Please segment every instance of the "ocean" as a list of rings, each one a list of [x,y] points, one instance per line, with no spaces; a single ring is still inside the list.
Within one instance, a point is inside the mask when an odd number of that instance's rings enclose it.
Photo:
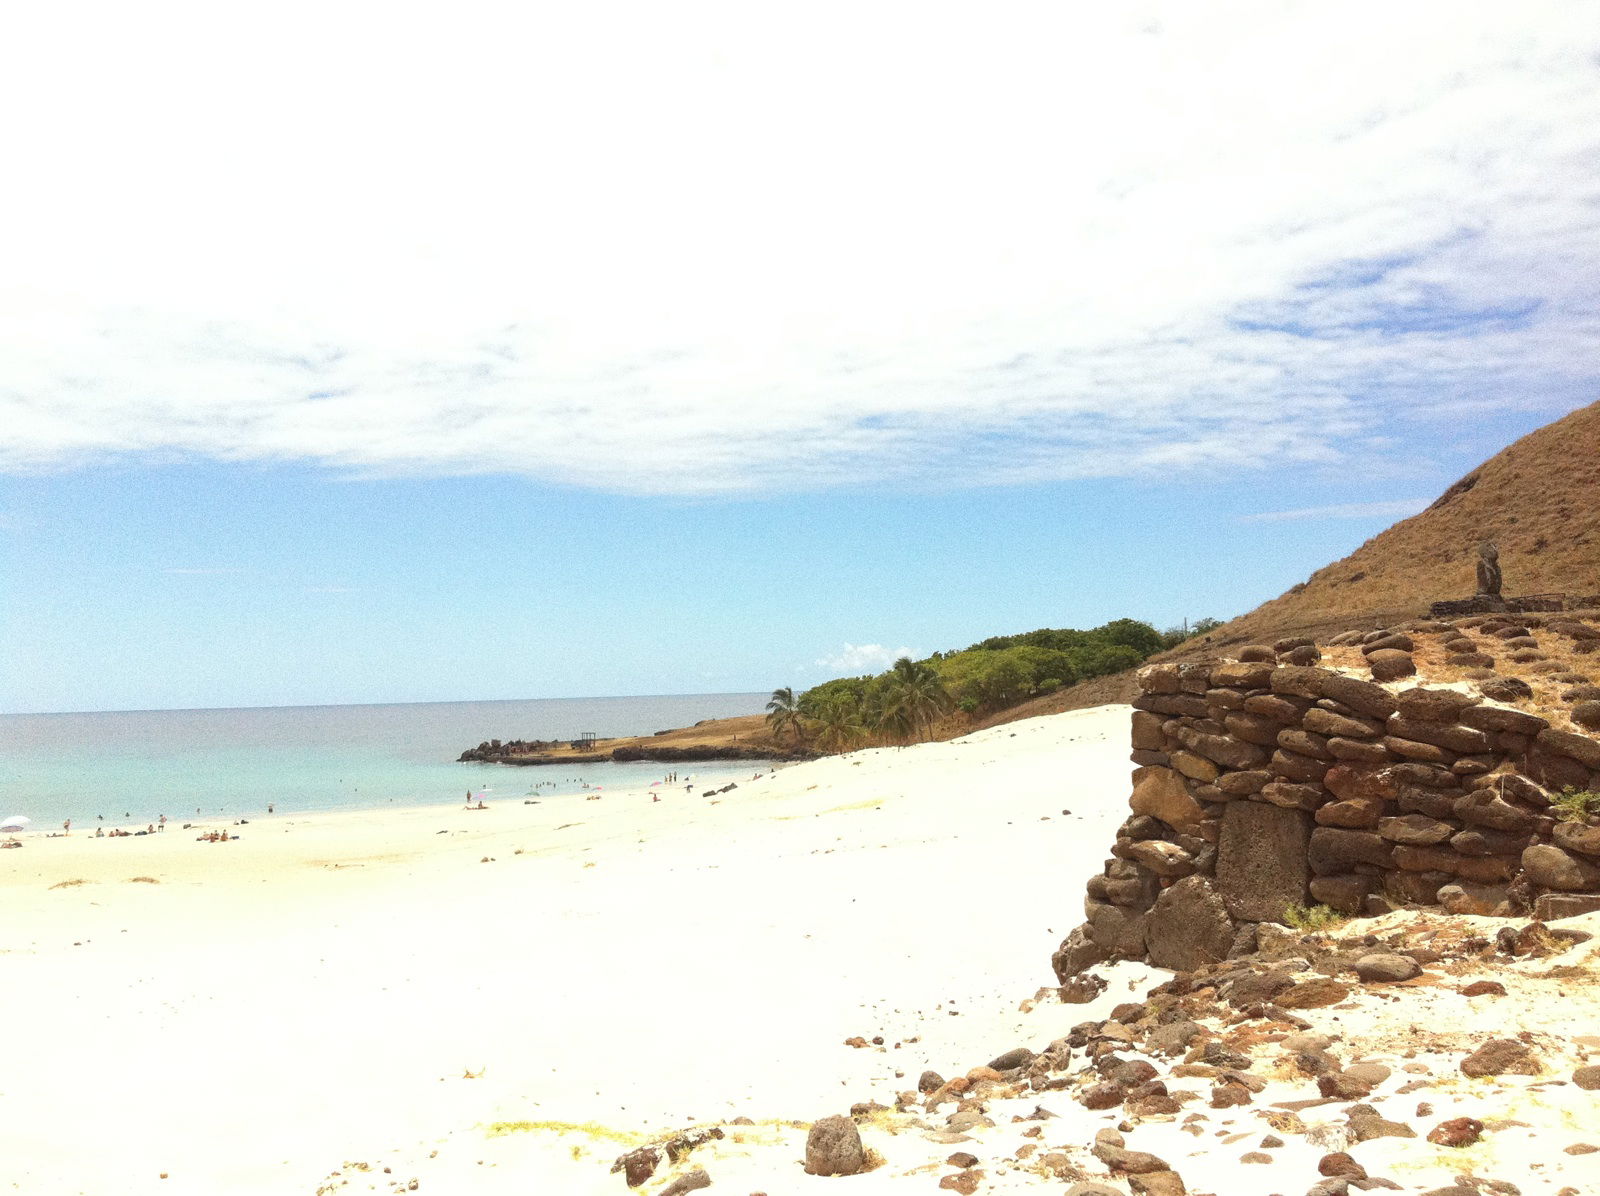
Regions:
[[[705,782],[752,773],[750,760],[672,766],[654,762],[527,767],[455,763],[460,752],[487,739],[567,739],[589,730],[601,737],[641,734],[762,711],[768,694],[711,694],[666,696],[54,714],[0,715],[0,818],[26,815],[40,831],[72,818],[76,826],[146,824],[165,813],[169,819],[265,813],[269,802],[278,814],[431,805],[463,800],[468,788],[492,801],[582,793],[586,786],[621,787],[646,785],[673,770]]]

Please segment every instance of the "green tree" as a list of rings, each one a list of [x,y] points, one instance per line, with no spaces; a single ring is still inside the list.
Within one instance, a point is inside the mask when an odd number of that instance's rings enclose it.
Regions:
[[[805,735],[804,722],[795,694],[790,686],[774,690],[766,706],[767,714],[766,718],[775,738],[779,738],[785,729],[791,730],[798,745],[803,743]]]
[[[1128,618],[1107,622],[1090,633],[1095,638],[1111,645],[1122,645],[1134,649],[1142,659],[1162,649],[1162,639],[1160,633],[1148,623]]]
[[[866,730],[862,718],[860,701],[844,694],[837,694],[818,705],[810,716],[815,721],[818,746],[827,751],[842,751],[862,738]]]

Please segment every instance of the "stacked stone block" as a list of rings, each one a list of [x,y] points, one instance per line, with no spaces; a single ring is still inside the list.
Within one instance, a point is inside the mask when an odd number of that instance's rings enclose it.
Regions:
[[[1557,917],[1600,908],[1600,825],[1558,820],[1551,812],[1552,795],[1567,787],[1600,790],[1600,741],[1553,727],[1542,717],[1450,689],[1388,686],[1316,666],[1316,648],[1305,641],[1239,651],[1242,659],[1209,664],[1160,664],[1143,669],[1132,721],[1132,814],[1122,825],[1103,873],[1088,882],[1086,921],[1062,945],[1053,961],[1062,979],[1109,958],[1139,958],[1183,971],[1253,949],[1256,924],[1283,921],[1291,905],[1323,904],[1350,915],[1374,915],[1405,905],[1441,905],[1452,912]],[[1380,654],[1392,651],[1410,665],[1410,645],[1377,637],[1362,646],[1376,674],[1405,675]]]

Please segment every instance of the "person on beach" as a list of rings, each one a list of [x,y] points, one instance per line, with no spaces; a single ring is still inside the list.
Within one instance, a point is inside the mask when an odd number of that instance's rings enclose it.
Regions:
[[[159,818],[158,827],[159,825],[159,831],[164,832],[167,819],[163,813]]]
[[[66,819],[63,824],[63,830],[66,835],[70,836],[71,819]]]

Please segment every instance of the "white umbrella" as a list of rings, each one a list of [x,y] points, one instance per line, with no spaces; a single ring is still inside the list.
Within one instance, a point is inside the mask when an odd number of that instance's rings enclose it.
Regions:
[[[28,817],[22,816],[12,816],[0,822],[0,831],[14,831],[24,829],[31,821]]]

